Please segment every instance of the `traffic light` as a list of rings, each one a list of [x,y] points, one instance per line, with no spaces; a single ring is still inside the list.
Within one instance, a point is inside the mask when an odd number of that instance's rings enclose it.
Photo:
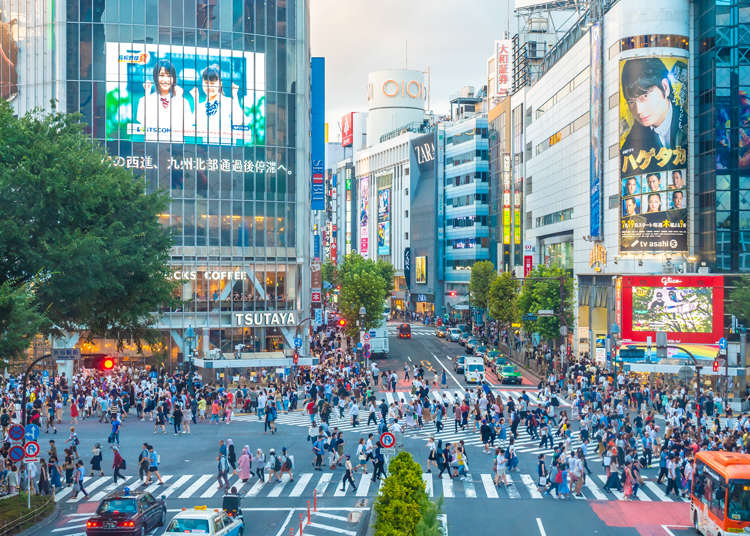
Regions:
[[[347,325],[347,321],[346,320],[342,318],[343,319],[339,319],[338,324],[341,327],[345,327]]]
[[[713,362],[713,372],[715,373],[719,371],[719,363],[718,359],[715,359]]]
[[[449,291],[448,294],[448,296],[452,297],[456,296],[456,291]]]
[[[116,366],[116,358],[102,354],[97,354],[83,357],[82,364],[84,368],[94,369],[103,372],[110,372]]]

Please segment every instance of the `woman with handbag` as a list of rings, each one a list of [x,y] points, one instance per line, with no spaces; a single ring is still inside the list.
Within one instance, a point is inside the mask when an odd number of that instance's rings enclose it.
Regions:
[[[544,454],[540,454],[538,457],[538,464],[537,468],[538,476],[538,487],[539,491],[545,491],[547,487],[548,483],[548,472],[544,458]]]

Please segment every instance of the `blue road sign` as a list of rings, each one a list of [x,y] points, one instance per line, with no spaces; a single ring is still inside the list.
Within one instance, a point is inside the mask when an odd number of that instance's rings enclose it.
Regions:
[[[299,336],[294,339],[294,343],[295,347],[300,348],[302,345],[302,340]]]
[[[38,426],[34,424],[30,424],[25,427],[25,437],[24,435],[26,441],[36,441],[39,436],[40,430]]]
[[[365,359],[366,358],[368,358],[368,360],[371,356],[371,351],[369,349],[364,352]]]
[[[373,338],[377,336],[377,334],[376,330],[370,330],[369,334],[371,338]]]
[[[24,432],[24,427],[18,424],[14,424],[9,428],[8,434],[11,440],[16,441],[20,441],[24,436],[25,430]]]
[[[724,350],[727,348],[727,339],[724,337],[723,337],[719,339],[718,344],[721,349]]]
[[[13,461],[21,461],[24,457],[24,451],[23,447],[19,446],[13,446],[9,451],[8,457]]]
[[[361,342],[360,342],[358,343],[357,344],[357,349],[360,350],[364,347],[363,346]]]

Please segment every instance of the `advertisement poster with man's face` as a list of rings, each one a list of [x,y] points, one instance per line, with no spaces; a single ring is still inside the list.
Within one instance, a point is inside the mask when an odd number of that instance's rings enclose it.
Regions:
[[[687,251],[688,199],[687,181],[688,131],[687,106],[687,59],[678,57],[651,56],[623,59],[620,63],[620,112],[621,212],[620,251],[624,253],[678,253]]]
[[[265,76],[264,55],[259,53],[186,46],[122,43],[106,43],[106,138],[137,141],[188,142],[207,144],[249,146],[265,143]]]

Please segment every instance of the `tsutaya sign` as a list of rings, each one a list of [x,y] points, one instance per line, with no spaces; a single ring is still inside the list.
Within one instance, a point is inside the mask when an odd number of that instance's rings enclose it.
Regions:
[[[240,326],[257,327],[278,326],[282,327],[291,326],[295,326],[298,324],[297,319],[297,313],[294,311],[278,311],[274,312],[234,313],[235,325]]]
[[[178,271],[170,272],[169,278],[177,280],[194,280],[198,279],[215,280],[243,280],[248,278],[247,272],[241,271],[231,271],[209,270],[207,271]]]

